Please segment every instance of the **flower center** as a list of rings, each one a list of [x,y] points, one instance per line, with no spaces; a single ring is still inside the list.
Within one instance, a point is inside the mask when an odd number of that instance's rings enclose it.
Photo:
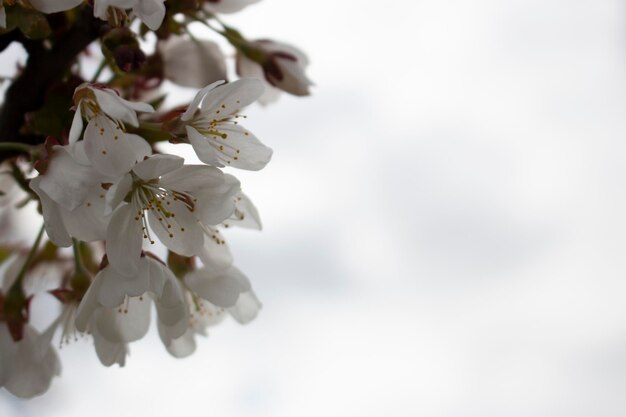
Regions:
[[[170,238],[173,238],[175,233],[183,233],[186,229],[178,224],[174,210],[181,205],[190,212],[194,212],[197,199],[188,193],[172,190],[159,184],[158,179],[148,181],[140,180],[135,176],[135,181],[133,184],[132,199],[136,204],[137,211],[135,215],[135,220],[142,222],[143,237],[148,240],[152,245],[156,242],[150,236],[146,214],[151,212],[153,220],[156,220],[161,228],[166,231]]]
[[[242,118],[248,118],[244,115],[234,115],[223,118],[216,118],[208,114],[206,115],[201,115],[194,119],[191,125],[201,134],[208,139],[209,144],[222,155],[221,159],[228,164],[231,164],[231,159],[235,161],[239,159],[239,155],[241,151],[238,147],[233,145],[228,140],[229,134],[224,131],[229,131],[229,126],[240,124],[237,119]],[[244,130],[243,135],[249,136],[248,132]],[[222,108],[226,107],[222,104]],[[219,113],[218,109],[215,113]]]

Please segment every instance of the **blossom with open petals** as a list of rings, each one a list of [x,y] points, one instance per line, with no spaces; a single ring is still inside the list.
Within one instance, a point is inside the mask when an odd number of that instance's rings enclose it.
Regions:
[[[85,241],[104,240],[110,215],[105,214],[105,197],[106,191],[101,185],[105,183],[110,183],[113,179],[103,175],[93,169],[86,156],[83,142],[79,142],[72,145],[53,147],[53,153],[48,162],[46,173],[30,180],[30,188],[39,196],[42,208],[45,229],[50,239],[58,246],[66,247],[72,245],[72,237]]]
[[[123,274],[130,275],[136,273],[138,260],[141,253],[144,240],[154,243],[150,230],[169,250],[184,256],[194,256],[200,252],[204,241],[202,226],[218,224],[230,216],[234,209],[233,196],[240,191],[239,182],[233,177],[226,178],[217,168],[197,165],[183,165],[184,159],[171,155],[154,155],[137,164],[133,169],[110,188],[107,195],[108,211],[114,211],[107,230],[106,247],[109,260],[114,267]]]
[[[185,112],[181,117],[181,121],[185,124],[186,134],[198,157],[202,162],[219,167],[229,166],[249,170],[260,170],[271,160],[272,150],[263,144],[251,133],[239,124],[243,117],[238,114],[240,109],[254,102],[263,92],[264,88],[261,81],[253,79],[242,79],[226,84],[221,81],[216,82],[199,91]]]
[[[23,338],[19,341],[14,341],[5,323],[0,321],[0,385],[17,397],[28,398],[40,395],[47,391],[53,378],[59,375],[61,370],[59,357],[50,343],[59,322],[55,322],[48,329],[41,334],[30,325],[25,325]]]
[[[189,309],[177,280],[167,267],[155,259],[146,256],[141,258],[137,274],[129,276],[122,275],[109,265],[99,272],[81,302],[76,313],[75,325],[77,330],[93,334],[98,356],[103,364],[109,366],[116,362],[123,367],[128,348],[128,344],[143,337],[148,330],[150,319],[150,305],[153,300],[156,305],[159,331],[164,330],[170,338],[178,338],[187,331]]]
[[[219,323],[224,317],[226,312],[242,325],[254,320],[262,306],[251,287],[249,280],[240,270],[233,265],[233,259],[226,243],[217,227],[211,227],[206,229],[204,250],[198,255],[204,265],[200,268],[190,271],[182,277],[190,311],[190,323],[185,333],[181,337],[164,342],[169,353],[176,357],[186,357],[195,351],[196,346],[195,335],[206,336],[206,327]],[[260,220],[256,209],[247,196],[240,192],[233,197],[236,209],[232,216],[221,225],[225,227],[232,225],[249,228],[261,228]]]
[[[169,353],[176,357],[184,357],[190,355],[196,348],[195,335],[206,335],[206,327],[218,323],[223,317],[225,311],[229,313],[239,322],[244,324],[255,318],[261,306],[251,288],[249,280],[240,270],[231,265],[224,268],[217,268],[213,265],[205,267],[191,272],[183,278],[190,310],[189,323],[185,332],[176,338],[164,339],[163,341]]]
[[[105,175],[116,177],[126,173],[139,161],[138,157],[142,157],[150,153],[150,147],[144,139],[137,135],[129,134],[124,131],[124,123],[137,127],[139,124],[136,112],[154,112],[153,107],[145,103],[128,101],[120,97],[114,90],[93,85],[83,84],[77,88],[74,97],[76,104],[76,109],[69,136],[69,143],[74,144],[80,137],[83,127],[83,118],[89,120],[83,136],[86,156],[95,169]]]
[[[104,175],[93,168],[86,153],[87,142],[81,141],[72,145],[60,146],[54,146],[52,154],[47,161],[47,168],[44,174],[32,179],[29,184],[31,189],[37,194],[40,199],[46,232],[51,240],[58,246],[66,247],[72,245],[72,237],[88,242],[106,239],[106,231],[111,215],[105,211],[105,197],[107,192],[106,187],[119,179],[115,177]],[[133,149],[132,161],[141,160],[151,153],[150,147],[142,140],[138,144],[146,145]]]

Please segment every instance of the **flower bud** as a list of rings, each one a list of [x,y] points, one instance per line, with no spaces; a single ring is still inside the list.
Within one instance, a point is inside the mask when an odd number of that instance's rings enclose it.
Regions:
[[[130,72],[135,71],[143,66],[146,60],[146,56],[140,49],[136,48],[126,45],[121,45],[115,49],[113,54],[117,65],[122,71],[126,72]]]
[[[123,27],[109,31],[102,41],[102,48],[104,55],[114,60],[119,68],[125,72],[137,71],[146,61],[146,57],[141,49],[135,34],[129,28]]]
[[[305,69],[309,61],[302,51],[289,45],[268,40],[260,40],[249,43],[238,50],[237,59],[237,72],[241,77],[252,78],[264,78],[271,86],[297,96],[305,96],[310,94],[309,88],[312,84],[305,73]]]

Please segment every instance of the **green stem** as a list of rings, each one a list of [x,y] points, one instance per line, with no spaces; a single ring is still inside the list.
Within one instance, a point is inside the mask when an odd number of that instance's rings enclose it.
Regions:
[[[82,258],[80,251],[80,243],[77,239],[73,238],[72,237],[73,246],[72,244],[75,263],[75,269],[77,270],[81,270],[83,269],[83,265]]]
[[[168,132],[164,131],[161,123],[141,122],[138,128],[128,127],[128,132],[137,134],[141,136],[145,139],[150,143],[153,144],[157,142],[169,141],[172,137]]]
[[[75,271],[69,282],[71,287],[78,299],[82,299],[82,298],[88,289],[91,283],[91,276],[87,269],[85,268],[81,251],[82,247],[82,243],[73,237],[73,250],[75,265]]]
[[[103,59],[100,64],[96,71],[91,80],[91,83],[96,83],[98,79],[107,65],[107,61]]]
[[[44,230],[44,225],[42,225],[40,229],[33,245],[27,257],[25,262],[20,271],[15,281],[12,285],[9,291],[11,293],[17,291],[21,291],[21,283],[26,273],[27,269],[29,265],[32,261],[40,245]]]

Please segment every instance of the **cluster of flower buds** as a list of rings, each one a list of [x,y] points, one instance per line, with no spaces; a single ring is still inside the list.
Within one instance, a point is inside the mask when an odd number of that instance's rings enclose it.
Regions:
[[[2,117],[0,113],[0,134],[16,141],[0,143],[3,160],[0,170],[0,206],[4,216],[35,201],[44,222],[31,247],[0,245],[0,386],[19,397],[42,395],[61,369],[53,338],[60,333],[61,345],[80,336],[93,340],[97,356],[104,365],[124,365],[130,344],[148,333],[154,304],[158,332],[167,352],[176,357],[189,356],[196,348],[196,334],[205,335],[207,327],[230,315],[241,324],[254,320],[261,306],[247,277],[235,265],[222,231],[232,226],[261,230],[260,216],[235,176],[223,171],[227,167],[255,171],[265,167],[273,152],[246,128],[241,110],[256,101],[264,103],[274,100],[279,90],[298,96],[308,95],[311,83],[305,74],[307,59],[301,51],[285,44],[267,40],[248,41],[240,32],[225,24],[219,15],[236,12],[259,0],[0,0],[0,37],[12,36],[58,49],[64,32],[91,25],[103,51],[103,62],[89,82],[74,63],[82,57],[71,56],[63,75],[38,96],[39,108],[25,114],[16,137],[2,131]],[[233,63],[240,78],[227,83],[229,64],[216,42],[194,39],[186,30],[189,22],[203,22],[237,49]],[[149,103],[137,98],[155,96],[163,79],[199,90],[186,106],[161,110],[162,97]],[[57,300],[58,309],[50,312],[48,327],[39,329],[31,323],[31,310],[43,288]],[[190,144],[202,164],[186,164],[182,157],[164,152],[158,143]],[[144,54],[140,40],[149,30],[157,34],[153,55]],[[105,83],[97,81],[108,72],[112,77]],[[49,285],[35,284],[45,274]],[[8,94],[3,107],[12,106]],[[0,231],[6,234],[4,222],[0,220]]]

